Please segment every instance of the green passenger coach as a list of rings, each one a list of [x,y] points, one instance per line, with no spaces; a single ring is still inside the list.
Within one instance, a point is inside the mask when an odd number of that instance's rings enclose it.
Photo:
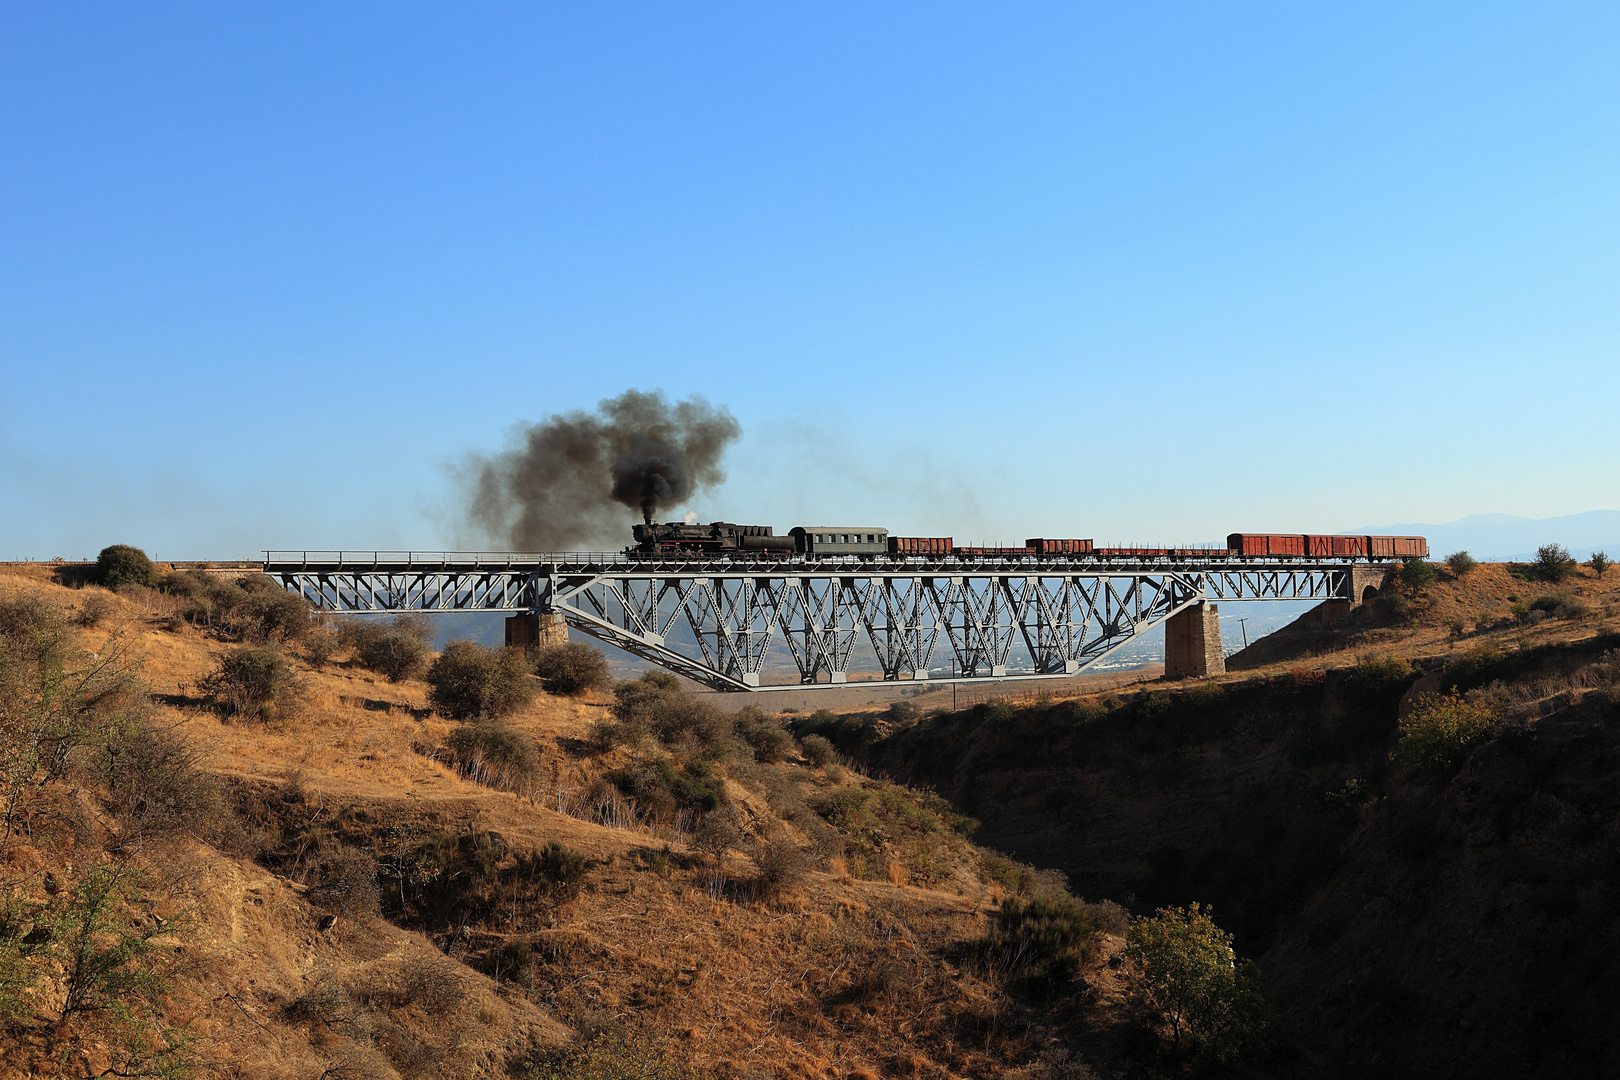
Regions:
[[[795,546],[800,553],[827,555],[883,555],[887,553],[887,530],[883,528],[848,526],[799,526],[791,529],[790,533],[795,539]]]

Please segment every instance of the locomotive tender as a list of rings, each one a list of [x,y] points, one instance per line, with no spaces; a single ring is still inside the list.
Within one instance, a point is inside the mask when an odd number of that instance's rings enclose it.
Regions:
[[[1179,558],[1356,560],[1428,557],[1428,546],[1424,537],[1232,533],[1224,548],[1095,547],[1091,539],[1029,538],[1022,547],[957,547],[951,537],[892,537],[885,528],[869,526],[797,526],[778,537],[771,526],[715,522],[707,524],[673,522],[664,524],[638,524],[632,529],[636,544],[625,552],[632,558],[665,558],[735,556],[746,558],[827,557],[875,558],[879,556],[976,559],[997,558]]]

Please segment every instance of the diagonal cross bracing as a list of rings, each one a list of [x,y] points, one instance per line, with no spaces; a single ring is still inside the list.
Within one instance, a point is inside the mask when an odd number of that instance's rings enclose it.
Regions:
[[[773,661],[796,670],[800,686],[844,683],[858,643],[870,647],[885,680],[936,678],[1029,680],[1072,675],[1195,603],[1350,598],[1350,567],[1342,562],[1252,562],[1214,556],[1204,563],[1190,560],[922,559],[632,560],[619,555],[576,554],[533,556],[503,553],[295,553],[267,553],[263,571],[322,610],[353,614],[471,611],[560,613],[573,628],[718,689],[759,690]],[[1010,664],[1014,644],[1021,644],[1031,661],[1027,670]]]

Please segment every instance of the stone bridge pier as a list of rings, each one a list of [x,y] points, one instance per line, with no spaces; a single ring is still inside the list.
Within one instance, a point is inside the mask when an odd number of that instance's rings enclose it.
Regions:
[[[1226,669],[1218,618],[1218,607],[1214,602],[1200,602],[1171,617],[1165,624],[1165,641],[1166,655],[1164,679],[1175,680],[1224,674]]]
[[[521,614],[509,617],[505,621],[505,645],[513,647],[532,648],[566,643],[569,639],[564,615],[558,613],[542,614]]]

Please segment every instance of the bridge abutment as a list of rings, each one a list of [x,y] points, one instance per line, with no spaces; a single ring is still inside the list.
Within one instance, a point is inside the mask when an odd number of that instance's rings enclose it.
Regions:
[[[1166,659],[1164,678],[1174,680],[1223,674],[1226,670],[1216,604],[1202,601],[1169,618],[1165,624]]]

